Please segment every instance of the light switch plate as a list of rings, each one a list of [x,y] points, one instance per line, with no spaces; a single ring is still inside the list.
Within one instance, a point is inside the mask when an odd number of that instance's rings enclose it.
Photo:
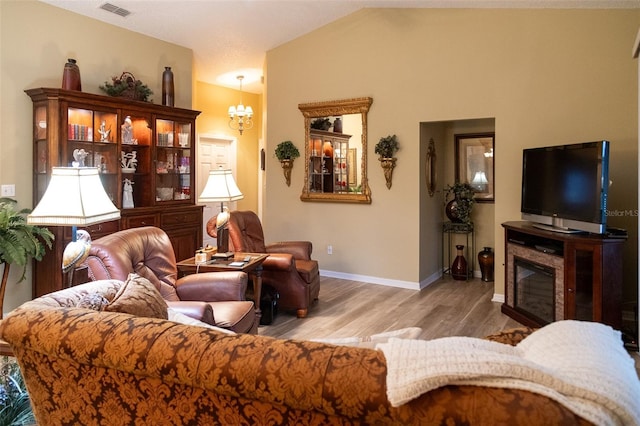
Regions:
[[[15,185],[13,184],[9,184],[5,185],[1,185],[1,196],[4,197],[14,197],[15,195]]]

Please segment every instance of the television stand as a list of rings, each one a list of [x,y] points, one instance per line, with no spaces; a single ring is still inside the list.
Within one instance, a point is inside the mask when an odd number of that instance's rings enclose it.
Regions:
[[[536,228],[553,232],[568,234],[585,234],[585,232],[583,231],[566,228],[558,227],[551,225],[544,224],[538,223],[532,223],[532,226]]]
[[[505,301],[501,308],[502,312],[525,325],[533,327],[541,327],[551,322],[567,319],[601,322],[620,330],[622,323],[622,250],[625,239],[596,234],[568,234],[540,229],[532,223],[520,221],[502,223],[505,230]]]

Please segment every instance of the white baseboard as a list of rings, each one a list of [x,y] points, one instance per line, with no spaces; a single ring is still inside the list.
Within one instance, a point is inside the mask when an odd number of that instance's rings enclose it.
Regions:
[[[493,302],[504,303],[505,301],[505,295],[503,294],[494,293],[492,298],[491,301]]]
[[[343,279],[393,287],[406,289],[419,290],[426,288],[429,285],[441,278],[441,274],[437,272],[421,282],[415,282],[398,280],[394,280],[371,276],[347,273],[325,270],[320,269],[320,276]]]
[[[414,282],[388,279],[372,276],[353,274],[320,269],[322,270],[319,271],[321,276],[362,282],[399,288],[416,290],[420,290],[425,288],[442,277],[441,271],[433,274],[426,279],[418,283]],[[504,303],[505,299],[504,294],[500,294],[494,293],[491,302]],[[481,278],[481,275],[476,276]]]

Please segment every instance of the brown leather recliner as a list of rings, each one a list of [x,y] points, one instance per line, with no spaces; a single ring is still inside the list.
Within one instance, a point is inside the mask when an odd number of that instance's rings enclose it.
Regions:
[[[258,253],[266,253],[270,256],[263,262],[263,285],[270,285],[279,293],[278,310],[295,310],[299,319],[307,316],[309,307],[318,299],[320,284],[318,262],[311,259],[312,243],[308,241],[290,241],[265,244],[263,231],[260,220],[253,211],[232,211],[230,215],[228,226],[229,232],[229,248],[234,251]],[[216,238],[216,215],[207,222],[207,233]]]
[[[113,279],[125,281],[130,273],[136,273],[152,282],[160,292],[171,308],[198,320],[239,333],[257,333],[257,324],[253,302],[245,300],[248,276],[243,272],[214,272],[194,274],[177,279],[176,259],[170,239],[162,229],[154,227],[143,227],[123,230],[98,239],[92,242],[89,256],[85,262],[89,269],[89,275],[92,280]]]

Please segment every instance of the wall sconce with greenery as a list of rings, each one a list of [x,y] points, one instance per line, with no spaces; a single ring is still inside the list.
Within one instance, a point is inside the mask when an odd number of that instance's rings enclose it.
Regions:
[[[300,155],[299,151],[295,145],[290,141],[283,141],[277,145],[275,150],[275,154],[282,166],[287,186],[290,186],[291,180],[291,172],[293,165],[294,159],[299,157]]]
[[[375,146],[375,153],[379,155],[379,160],[383,169],[387,188],[390,189],[392,185],[392,179],[393,169],[395,168],[397,159],[393,156],[399,149],[399,144],[395,134],[381,138]]]

